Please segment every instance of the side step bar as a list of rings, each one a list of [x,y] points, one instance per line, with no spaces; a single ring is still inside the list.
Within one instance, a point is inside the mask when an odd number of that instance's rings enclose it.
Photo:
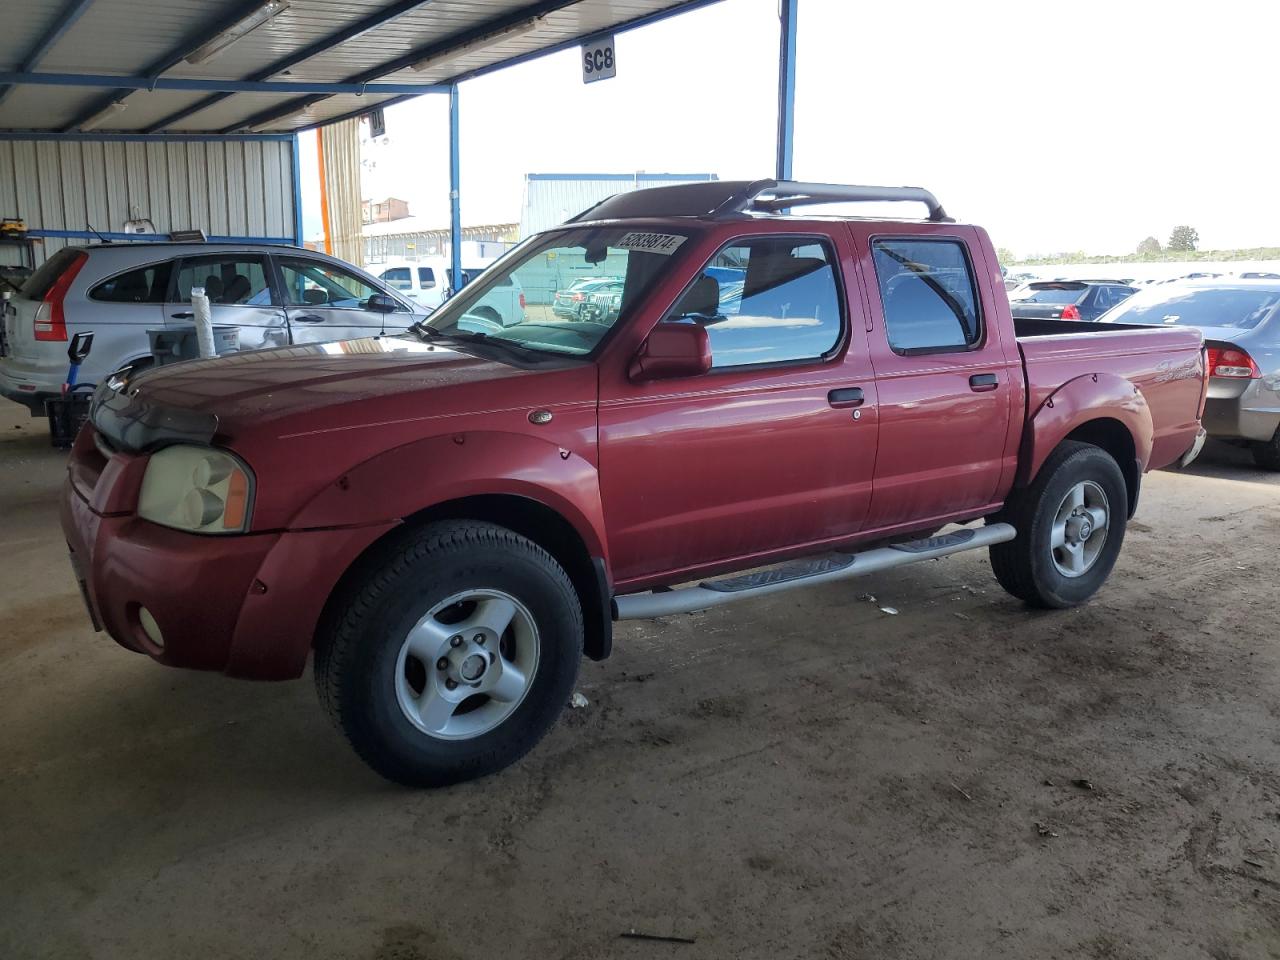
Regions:
[[[709,581],[681,589],[621,596],[614,599],[615,620],[647,619],[697,611],[743,599],[759,597],[799,587],[848,579],[1010,541],[1017,533],[1013,525],[999,523],[977,528],[969,528],[930,538],[901,543],[857,553],[837,553],[792,562],[752,573]]]

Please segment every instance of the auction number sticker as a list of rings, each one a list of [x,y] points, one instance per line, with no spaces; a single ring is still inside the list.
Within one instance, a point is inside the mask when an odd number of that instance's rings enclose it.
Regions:
[[[620,249],[655,253],[668,256],[674,253],[683,243],[687,238],[683,236],[643,232],[627,232],[615,246]]]

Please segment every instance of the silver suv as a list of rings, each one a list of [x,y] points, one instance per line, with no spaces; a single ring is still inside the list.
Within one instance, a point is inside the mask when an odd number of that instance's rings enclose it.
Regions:
[[[92,351],[79,372],[79,383],[94,383],[117,369],[151,363],[148,330],[192,324],[191,288],[203,287],[211,300],[213,324],[238,327],[240,349],[341,340],[401,331],[428,313],[381,281],[343,261],[305,249],[272,245],[145,243],[107,244],[60,249],[31,275],[11,301],[0,328],[0,395],[27,405],[34,415],[43,415],[43,400],[59,394],[68,372],[67,343],[77,332],[94,332]],[[395,311],[377,310],[370,300],[374,296],[391,298]]]

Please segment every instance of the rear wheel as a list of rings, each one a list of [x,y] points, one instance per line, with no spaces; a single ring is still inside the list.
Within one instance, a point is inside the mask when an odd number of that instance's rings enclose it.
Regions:
[[[1014,492],[1004,510],[992,520],[1011,523],[1019,532],[1015,540],[989,548],[995,577],[1008,592],[1031,605],[1047,608],[1067,608],[1087,601],[1100,588],[1110,574],[1122,546],[1128,516],[1128,494],[1120,468],[1109,454],[1092,444],[1066,441],[1051,454],[1033,483],[1024,490]]]
[[[1272,471],[1280,471],[1280,427],[1270,441],[1255,442],[1250,446],[1256,463],[1260,468]]]
[[[507,529],[487,523],[454,521],[429,525],[394,547],[354,590],[342,611],[316,643],[315,676],[321,701],[362,759],[384,777],[409,786],[438,786],[482,776],[515,762],[537,743],[554,722],[572,692],[582,651],[583,631],[580,603],[567,575],[555,560],[537,545]]]

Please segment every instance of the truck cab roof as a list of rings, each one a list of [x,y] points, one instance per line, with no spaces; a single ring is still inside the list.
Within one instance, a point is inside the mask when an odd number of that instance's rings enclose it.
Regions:
[[[646,219],[689,218],[704,220],[729,220],[758,215],[776,215],[800,206],[856,202],[908,202],[925,204],[929,222],[953,222],[935,196],[925,188],[845,185],[763,179],[752,181],[713,181],[652,188],[613,195],[581,212],[566,223]]]

